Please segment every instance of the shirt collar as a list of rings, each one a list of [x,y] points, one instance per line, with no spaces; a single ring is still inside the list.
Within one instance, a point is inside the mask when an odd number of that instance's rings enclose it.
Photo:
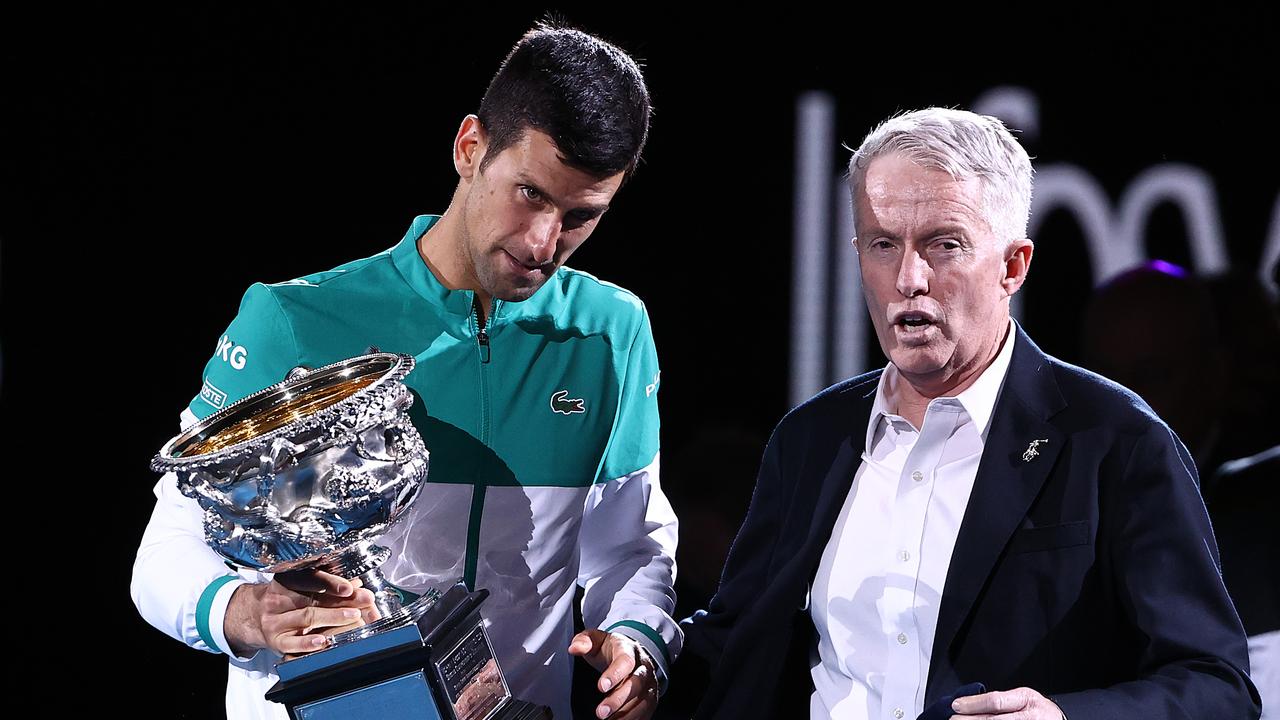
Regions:
[[[1013,347],[1017,333],[1014,321],[1011,317],[1001,348],[992,362],[967,389],[955,396],[936,398],[930,402],[955,401],[961,405],[974,423],[980,436],[985,440],[996,402],[1011,360]],[[890,361],[879,379],[866,434],[864,449],[870,453],[876,430],[882,420],[896,415],[890,406],[887,396],[889,386],[902,380],[896,368]]]
[[[474,294],[471,290],[451,290],[440,283],[418,252],[418,241],[441,217],[437,215],[422,215],[415,218],[403,238],[390,252],[395,266],[408,285],[427,301],[451,314],[465,316],[472,313]]]

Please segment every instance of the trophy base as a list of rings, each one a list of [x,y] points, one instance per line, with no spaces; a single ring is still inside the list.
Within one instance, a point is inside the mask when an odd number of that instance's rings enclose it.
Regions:
[[[532,704],[525,701],[512,699],[502,710],[502,714],[492,716],[497,720],[552,720],[552,714],[549,708]]]
[[[330,639],[330,645],[339,645],[360,640],[392,629],[416,623],[420,618],[434,606],[441,596],[438,591],[430,590],[425,594],[387,614],[375,621],[360,627],[334,635]]]
[[[437,599],[414,623],[384,631],[278,664],[279,682],[265,695],[268,700],[285,705],[292,720],[550,720],[551,710],[512,697],[494,655],[479,614],[479,605],[488,595],[487,590],[470,591],[460,582]]]

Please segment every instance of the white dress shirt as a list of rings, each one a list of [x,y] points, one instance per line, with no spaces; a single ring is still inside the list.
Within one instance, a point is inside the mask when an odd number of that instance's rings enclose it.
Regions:
[[[998,355],[970,387],[956,396],[931,399],[919,430],[894,412],[897,384],[904,381],[891,363],[880,378],[867,429],[862,459],[822,557],[811,590],[810,613],[818,634],[818,656],[811,670],[815,688],[810,705],[811,718],[886,720],[915,719],[923,710],[924,694],[940,604],[952,552],[976,476],[992,414],[1009,365],[1016,333],[1011,322]]]

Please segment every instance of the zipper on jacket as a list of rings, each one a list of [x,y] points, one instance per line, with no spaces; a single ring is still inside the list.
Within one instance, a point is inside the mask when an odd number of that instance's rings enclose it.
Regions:
[[[486,320],[482,315],[480,302],[477,296],[473,301],[473,312],[477,327],[477,339],[481,362],[486,364],[490,362],[490,339],[486,329]]]
[[[476,324],[476,334],[480,358],[480,393],[481,417],[480,440],[484,445],[489,446],[490,440],[490,418],[489,397],[486,366],[490,361],[490,338],[485,325],[492,326],[491,318],[487,321],[483,316],[479,299],[475,298],[473,302],[473,318]],[[497,308],[498,301],[494,300],[491,306],[491,312]]]
[[[480,361],[479,369],[480,441],[487,447],[490,442],[490,417],[489,396],[486,366],[490,360],[490,340],[486,327],[487,323],[482,313],[482,308],[478,297],[474,297],[472,318],[475,324]],[[484,477],[477,477],[473,489],[464,559],[464,582],[469,589],[474,590],[476,586],[481,525],[487,491],[487,486]],[[496,299],[490,310],[497,305]]]

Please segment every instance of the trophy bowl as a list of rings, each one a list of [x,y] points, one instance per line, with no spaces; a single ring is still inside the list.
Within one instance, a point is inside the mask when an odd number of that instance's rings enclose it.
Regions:
[[[332,637],[335,645],[414,621],[440,596],[434,592],[412,600],[385,581],[378,569],[391,553],[374,542],[411,506],[428,474],[428,451],[407,413],[414,397],[402,381],[415,366],[411,355],[374,352],[315,369],[295,368],[284,381],[248,396],[194,424],[166,443],[150,464],[156,472],[174,472],[181,493],[196,500],[204,511],[203,526],[206,543],[230,563],[271,573],[313,569],[360,581],[374,593],[381,620]]]

